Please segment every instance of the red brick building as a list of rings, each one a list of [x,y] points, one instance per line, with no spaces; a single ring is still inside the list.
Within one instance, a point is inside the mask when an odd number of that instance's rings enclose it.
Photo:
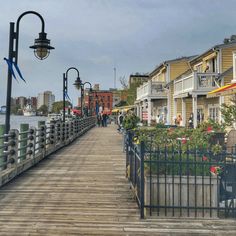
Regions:
[[[89,90],[85,90],[84,97],[84,106],[92,110],[93,115],[97,114],[96,113],[96,107],[102,107],[103,112],[108,113],[106,114],[111,114],[113,102],[113,95],[112,91],[104,90],[93,90],[91,93]],[[90,106],[88,105],[90,104]],[[90,103],[89,102],[90,100]]]

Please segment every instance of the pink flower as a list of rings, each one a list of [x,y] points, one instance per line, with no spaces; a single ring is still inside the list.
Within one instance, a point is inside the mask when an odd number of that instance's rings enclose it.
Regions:
[[[208,158],[205,156],[203,156],[202,159],[204,161],[208,161]]]
[[[222,167],[218,166],[211,166],[210,168],[210,172],[214,175],[218,175],[222,173],[223,169]]]
[[[181,144],[186,144],[187,142],[187,141],[186,137],[183,137],[181,141],[183,143]]]

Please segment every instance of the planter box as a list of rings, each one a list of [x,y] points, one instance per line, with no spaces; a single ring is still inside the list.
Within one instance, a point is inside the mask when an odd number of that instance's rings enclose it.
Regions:
[[[150,206],[157,206],[151,209],[152,215],[164,216],[173,217],[210,217],[217,218],[217,209],[203,209],[200,207],[218,207],[219,197],[219,188],[220,182],[217,176],[208,177],[210,176],[205,176],[203,181],[202,176],[193,176],[182,176],[181,181],[178,175],[173,176],[169,175],[165,177],[162,175],[158,176],[154,175],[155,176],[145,176],[144,205]],[[150,215],[150,208],[146,208],[146,216]],[[179,208],[182,207],[190,207],[189,209],[185,208]],[[173,213],[173,208],[174,210],[174,216]]]

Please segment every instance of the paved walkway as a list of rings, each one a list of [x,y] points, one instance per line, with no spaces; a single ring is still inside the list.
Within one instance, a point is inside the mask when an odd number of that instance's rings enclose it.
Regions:
[[[128,182],[125,177],[125,157],[122,152],[121,141],[121,135],[119,135],[114,127],[106,128],[95,128],[90,131],[71,145],[46,159],[33,168],[23,174],[0,190],[0,235],[85,235],[138,235],[226,235],[236,235],[236,221],[230,220],[225,221],[219,220],[163,219],[140,220],[139,215],[139,211],[130,191]]]

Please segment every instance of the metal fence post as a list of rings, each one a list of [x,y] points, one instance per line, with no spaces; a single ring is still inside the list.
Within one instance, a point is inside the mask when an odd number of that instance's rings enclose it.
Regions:
[[[125,134],[129,137],[126,137],[125,147],[126,155],[126,177],[129,178],[130,178],[130,149],[132,136],[131,138],[131,132],[129,131]]]
[[[144,217],[144,159],[145,149],[145,145],[143,141],[141,141],[140,148],[140,163],[141,161],[140,166],[140,216],[142,220]]]

